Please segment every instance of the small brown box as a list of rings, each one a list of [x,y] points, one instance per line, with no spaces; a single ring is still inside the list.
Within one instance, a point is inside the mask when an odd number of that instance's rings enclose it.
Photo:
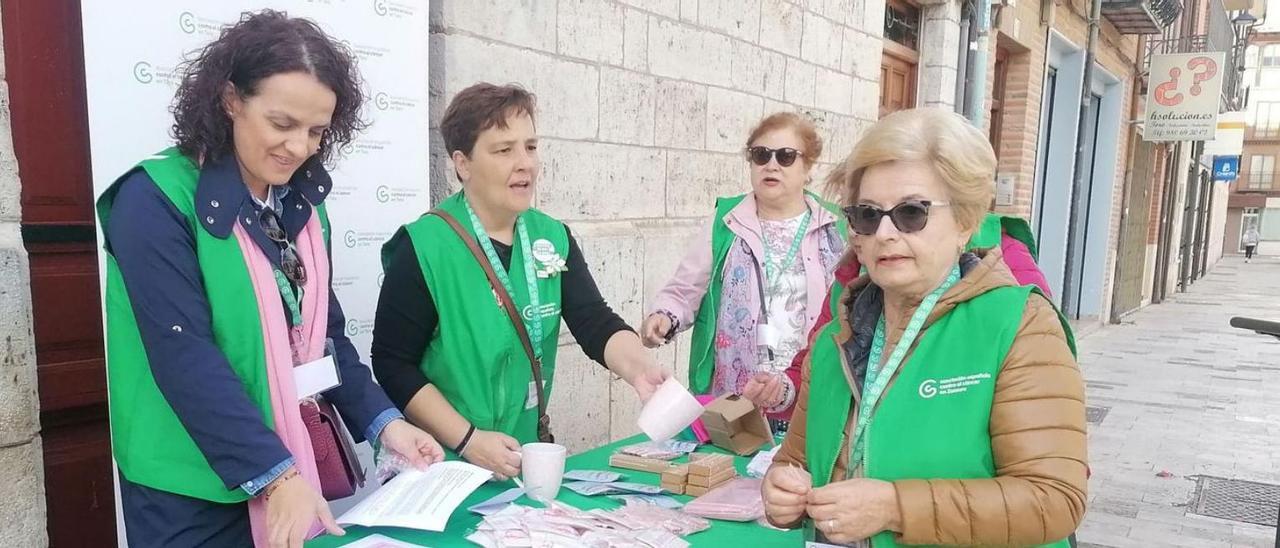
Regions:
[[[689,474],[689,465],[684,464],[672,466],[662,472],[661,480],[663,483],[680,484],[682,485],[687,482],[687,478]]]
[[[719,472],[709,476],[690,474],[688,477],[688,484],[694,486],[708,488],[716,486],[726,482],[736,477],[736,471],[731,468]]]
[[[661,474],[673,465],[670,462],[661,460],[616,453],[609,458],[609,465],[614,467]]]
[[[661,488],[667,491],[672,494],[685,494],[687,487],[684,483],[673,484],[664,481],[660,485]]]
[[[714,486],[710,487],[702,487],[691,485],[686,487],[684,494],[689,496],[698,497],[706,494],[719,485]]]
[[[754,454],[766,443],[773,445],[773,436],[763,412],[747,399],[735,394],[725,394],[707,405],[702,415],[702,419],[714,445],[739,455],[746,456]]]
[[[733,470],[734,466],[733,457],[727,454],[713,453],[696,453],[690,456],[689,471],[689,475],[700,475],[706,477],[712,476],[724,470]]]

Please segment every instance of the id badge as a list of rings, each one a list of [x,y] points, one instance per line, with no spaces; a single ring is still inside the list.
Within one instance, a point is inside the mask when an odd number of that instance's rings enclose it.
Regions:
[[[757,346],[765,346],[776,349],[779,345],[781,341],[781,332],[771,324],[767,323],[762,323],[757,325]]]
[[[309,398],[340,385],[336,362],[331,354],[322,358],[299,365],[293,369],[298,399],[301,400]]]
[[[341,378],[336,365],[336,349],[332,338],[326,338],[325,342],[324,357],[313,361],[296,365],[293,370],[297,396],[300,401],[311,397],[341,385]]]
[[[530,380],[528,387],[528,391],[524,409],[526,410],[533,409],[538,407],[538,398],[536,381]]]

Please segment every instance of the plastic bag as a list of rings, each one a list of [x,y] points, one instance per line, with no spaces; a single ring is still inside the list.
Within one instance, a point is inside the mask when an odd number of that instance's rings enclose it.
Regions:
[[[687,513],[704,518],[741,522],[752,521],[764,516],[764,512],[761,492],[762,480],[754,478],[738,478],[718,487],[686,504],[683,510]]]

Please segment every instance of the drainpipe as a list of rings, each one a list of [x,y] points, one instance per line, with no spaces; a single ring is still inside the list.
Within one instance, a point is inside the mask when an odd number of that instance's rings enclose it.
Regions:
[[[1074,222],[1078,213],[1083,207],[1083,201],[1086,197],[1082,191],[1086,181],[1091,174],[1084,173],[1085,158],[1090,151],[1085,150],[1086,139],[1084,134],[1087,128],[1092,97],[1091,86],[1095,56],[1095,46],[1101,14],[1101,0],[1091,0],[1091,11],[1088,23],[1088,31],[1084,63],[1080,115],[1077,128],[1077,141],[1074,162],[1074,176],[1068,215],[1068,225]],[[1063,289],[1062,292],[1064,308],[1073,292],[1078,292],[1080,288],[1072,287],[1072,273],[1077,267],[1075,257],[1078,245],[1075,237],[1068,237],[1067,242]],[[1079,299],[1076,299],[1075,310],[1070,311],[1071,315],[1079,319]]]
[[[981,130],[985,130],[985,119],[986,113],[985,102],[986,96],[987,70],[989,51],[989,39],[991,23],[991,0],[976,0],[977,11],[974,15],[978,22],[976,51],[972,54],[973,79],[974,85],[967,109],[970,123]]]

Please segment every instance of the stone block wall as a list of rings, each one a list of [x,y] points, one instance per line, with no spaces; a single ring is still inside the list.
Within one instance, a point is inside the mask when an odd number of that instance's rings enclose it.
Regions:
[[[47,544],[44,485],[36,377],[36,360],[32,327],[29,266],[20,231],[21,211],[21,188],[12,138],[8,88],[3,66],[0,62],[0,340],[0,478],[0,485],[4,486],[5,496],[0,497],[0,536],[10,546],[43,546]],[[0,37],[0,60],[5,50]]]
[[[715,197],[749,191],[748,171],[742,152],[749,129],[764,115],[781,110],[799,111],[813,118],[825,142],[823,165],[849,152],[862,130],[877,117],[884,3],[872,0],[789,1],[785,0],[433,0],[431,14],[431,109],[433,132],[449,100],[462,88],[479,81],[520,83],[537,95],[543,169],[536,206],[568,223],[609,303],[633,326],[638,326],[654,295],[672,273],[698,227],[710,217]],[[637,406],[630,388],[584,357],[565,332],[551,409],[556,433],[575,450],[635,433]],[[436,132],[432,160],[437,201],[458,188]],[[686,334],[656,354],[684,380],[688,353]],[[813,179],[820,182],[827,165],[817,166]],[[954,88],[934,95],[954,98]],[[954,86],[954,49],[949,83]]]

